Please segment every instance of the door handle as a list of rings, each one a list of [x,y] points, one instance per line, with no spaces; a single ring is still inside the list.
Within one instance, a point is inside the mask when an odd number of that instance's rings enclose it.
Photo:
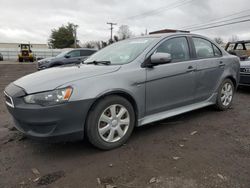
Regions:
[[[188,72],[192,72],[196,70],[193,66],[188,66],[187,71]]]
[[[222,62],[224,61],[220,61],[219,63],[219,67],[224,67],[226,65]]]

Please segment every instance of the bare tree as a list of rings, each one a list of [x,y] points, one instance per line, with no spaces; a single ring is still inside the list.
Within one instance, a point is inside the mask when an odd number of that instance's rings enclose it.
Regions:
[[[101,49],[102,48],[102,44],[101,41],[89,41],[85,43],[84,42],[83,47],[88,48],[92,48]]]
[[[229,42],[234,42],[239,41],[239,37],[236,35],[232,35],[230,39],[229,38]]]
[[[130,30],[128,25],[121,25],[119,28],[118,33],[119,39],[122,40],[127,39],[125,38],[130,38],[132,36],[132,32]]]
[[[214,37],[214,41],[219,44],[220,44],[220,45],[224,43],[223,39],[220,37],[216,37],[215,39]]]

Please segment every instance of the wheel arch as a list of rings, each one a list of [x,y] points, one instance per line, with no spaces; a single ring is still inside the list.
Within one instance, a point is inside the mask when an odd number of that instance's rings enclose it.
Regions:
[[[237,83],[236,79],[232,76],[229,76],[225,77],[225,79],[230,79],[233,83],[236,90],[237,87]]]
[[[99,95],[96,98],[91,105],[87,113],[87,115],[84,122],[84,135],[86,131],[85,131],[87,120],[89,116],[90,111],[94,108],[97,103],[102,99],[109,96],[114,96],[114,95],[123,97],[124,98],[128,100],[131,104],[134,110],[135,114],[135,124],[136,122],[135,126],[137,126],[138,114],[138,107],[136,102],[134,98],[133,96],[132,98],[132,95],[125,91],[121,90],[116,90],[112,91],[108,91]]]

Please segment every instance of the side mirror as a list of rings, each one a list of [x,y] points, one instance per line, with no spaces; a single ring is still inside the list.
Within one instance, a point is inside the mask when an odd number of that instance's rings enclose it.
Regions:
[[[68,58],[72,57],[68,54],[67,54],[63,57]]]
[[[154,65],[164,64],[168,63],[172,61],[171,54],[167,53],[156,53],[152,55],[151,58],[151,64]]]

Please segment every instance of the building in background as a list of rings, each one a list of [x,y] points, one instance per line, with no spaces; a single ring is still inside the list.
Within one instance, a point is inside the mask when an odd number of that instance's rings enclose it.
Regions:
[[[29,43],[32,45],[31,49],[36,58],[42,59],[41,58],[53,57],[66,50],[67,49],[49,49],[48,45],[46,44],[37,44]],[[22,43],[1,43],[0,41],[0,52],[3,56],[4,60],[17,60],[18,58],[18,54],[20,53],[20,49],[19,45]]]
[[[0,41],[0,49],[19,49],[19,47],[20,43],[1,43]],[[34,49],[48,49],[48,45],[46,44],[32,44],[31,42],[31,46],[32,45]]]

